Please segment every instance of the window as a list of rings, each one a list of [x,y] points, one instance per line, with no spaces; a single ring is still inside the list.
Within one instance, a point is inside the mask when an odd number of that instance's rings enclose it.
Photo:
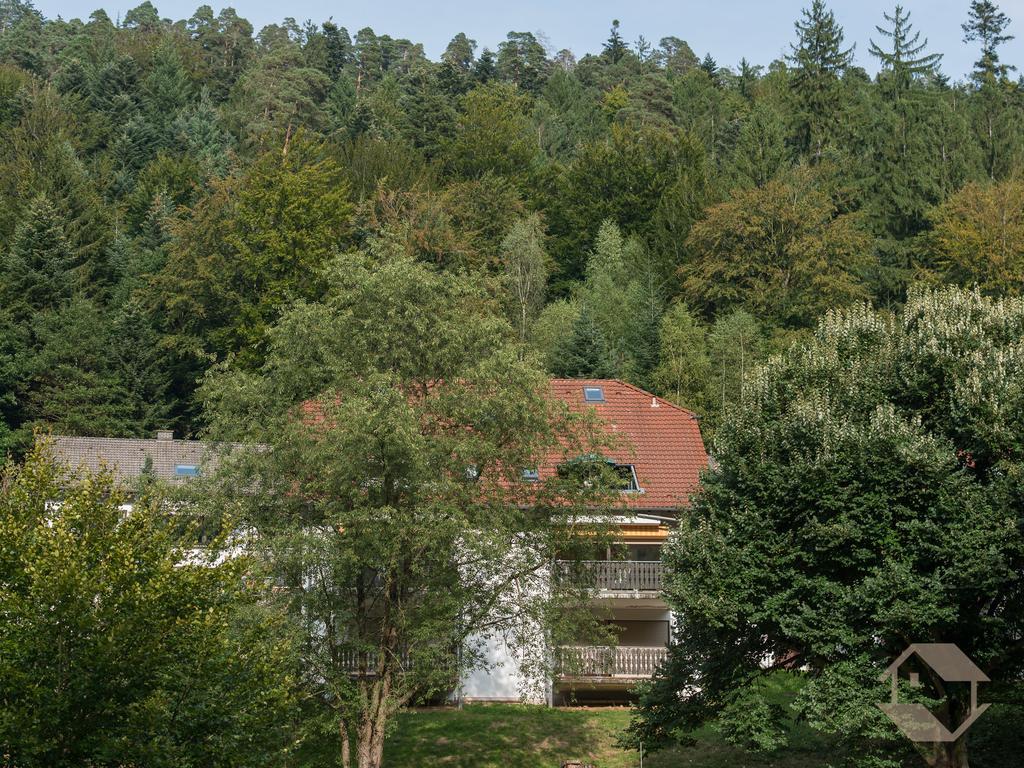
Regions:
[[[592,386],[590,387],[584,387],[583,391],[584,395],[584,400],[588,402],[604,402],[605,399],[602,387]]]
[[[621,485],[620,490],[624,492],[636,492],[640,490],[634,467],[633,465],[614,465],[613,470],[621,479]]]
[[[195,465],[188,465],[180,464],[175,466],[175,475],[180,476],[197,476],[201,473],[199,467]]]
[[[622,492],[642,492],[639,485],[634,465],[628,464],[617,464],[598,455],[588,455],[575,458],[559,466],[557,472],[560,477],[569,478],[575,477],[586,487],[591,487],[598,478],[607,488],[616,489]]]
[[[529,482],[538,482],[540,478],[538,469],[522,469],[522,480]]]

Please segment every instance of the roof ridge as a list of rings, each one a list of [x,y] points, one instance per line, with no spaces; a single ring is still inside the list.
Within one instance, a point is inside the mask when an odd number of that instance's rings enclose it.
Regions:
[[[678,405],[627,381],[619,379],[609,379],[609,381],[614,381],[641,394],[654,398],[667,406],[682,412],[696,419],[697,415],[694,411]]]

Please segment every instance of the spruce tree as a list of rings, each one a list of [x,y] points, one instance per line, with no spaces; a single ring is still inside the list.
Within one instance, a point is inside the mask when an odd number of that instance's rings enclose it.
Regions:
[[[19,320],[27,320],[34,312],[59,306],[70,298],[73,290],[72,265],[72,253],[56,211],[45,196],[39,194],[29,205],[16,229],[10,249],[1,261],[3,278],[0,282],[0,303]]]
[[[339,27],[332,21],[323,22],[322,29],[325,41],[326,57],[326,73],[332,82],[336,82],[343,71],[352,59],[352,43],[348,31],[343,27]]]
[[[822,0],[813,0],[811,7],[802,11],[802,19],[794,23],[799,41],[791,45],[792,53],[786,58],[794,67],[791,84],[796,110],[798,144],[802,150],[810,152],[819,159],[825,146],[831,138],[841,105],[840,78],[851,63],[854,47],[843,48],[844,32]]]
[[[942,58],[942,53],[924,53],[928,43],[927,38],[919,42],[921,31],[913,31],[909,12],[905,12],[901,5],[896,5],[893,15],[884,12],[884,18],[892,27],[876,26],[876,30],[891,41],[891,50],[885,50],[871,39],[870,44],[870,53],[880,61],[882,72],[879,76],[879,82],[884,85],[887,93],[894,101],[900,101],[915,80],[933,77]]]

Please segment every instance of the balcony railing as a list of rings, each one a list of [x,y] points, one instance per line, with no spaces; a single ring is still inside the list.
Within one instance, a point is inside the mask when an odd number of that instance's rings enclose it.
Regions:
[[[560,672],[561,677],[602,677],[647,678],[652,676],[659,664],[663,662],[667,656],[667,647],[648,647],[626,646],[611,647],[605,646],[564,646],[559,648]]]
[[[378,655],[376,651],[369,651],[365,653],[360,653],[353,650],[345,650],[340,653],[340,666],[350,674],[357,675],[365,674],[369,676],[376,676],[378,664]],[[411,664],[408,651],[402,651],[400,660],[402,670],[409,671]]]
[[[558,572],[561,578],[579,578],[600,590],[611,591],[643,591],[660,592],[662,588],[663,564],[659,561],[558,561]]]

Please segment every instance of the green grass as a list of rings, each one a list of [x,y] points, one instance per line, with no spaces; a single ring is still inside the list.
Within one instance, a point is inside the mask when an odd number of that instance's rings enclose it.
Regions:
[[[469,705],[462,710],[446,709],[414,710],[401,714],[396,731],[386,744],[385,761],[388,768],[424,767],[469,768],[558,768],[562,759],[577,758],[591,761],[599,768],[633,768],[639,765],[638,753],[624,751],[615,746],[615,740],[630,721],[629,708],[550,709],[534,705]],[[808,734],[795,734],[792,744],[783,754],[760,757],[726,745],[715,732],[709,729],[699,733],[696,746],[676,748],[645,757],[644,768],[811,768],[828,765],[829,757],[822,743]]]

